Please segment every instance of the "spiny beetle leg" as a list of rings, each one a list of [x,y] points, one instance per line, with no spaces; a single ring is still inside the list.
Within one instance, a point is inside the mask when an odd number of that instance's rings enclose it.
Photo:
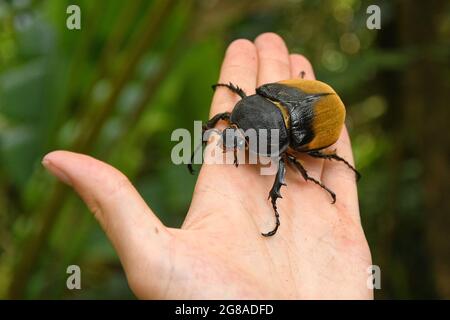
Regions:
[[[208,120],[206,124],[202,126],[202,143],[198,146],[196,148],[192,154],[191,159],[189,164],[187,164],[188,169],[191,174],[194,174],[195,172],[192,166],[193,159],[195,155],[200,148],[200,147],[205,145],[206,141],[203,140],[205,132],[208,130],[213,129],[217,123],[221,120],[229,121],[230,117],[230,112],[225,112],[214,115],[210,120]]]
[[[192,176],[195,172],[195,169],[194,171],[192,164],[194,157],[197,152],[206,142],[202,141],[202,143],[196,147],[196,148],[193,152],[191,156],[190,163],[187,164],[188,169],[191,175],[192,173]]]
[[[320,158],[329,160],[333,160],[340,161],[344,163],[355,173],[357,182],[361,177],[361,174],[347,161],[341,157],[336,154],[335,152],[327,154],[319,151],[311,151],[307,153],[309,154],[309,155],[316,158]]]
[[[336,197],[335,193],[324,185],[319,181],[309,176],[306,170],[303,166],[295,157],[289,155],[288,159],[292,162],[302,175],[306,182],[307,180],[311,181],[318,185],[329,193],[332,198],[332,203],[333,205],[336,201]]]
[[[280,191],[282,185],[286,186],[285,179],[285,175],[286,171],[285,166],[284,159],[280,158],[277,172],[274,183],[271,190],[270,189],[269,197],[271,200],[272,206],[274,210],[275,218],[275,225],[274,229],[266,233],[261,234],[266,237],[272,236],[276,233],[278,228],[280,225],[279,214],[277,210],[276,202],[278,198],[282,198]]]
[[[228,84],[224,84],[220,83],[212,85],[213,90],[220,86],[225,87],[226,87],[232,91],[233,92],[239,95],[242,99],[246,97],[247,97],[246,93],[239,87],[238,86],[233,84],[231,82]]]

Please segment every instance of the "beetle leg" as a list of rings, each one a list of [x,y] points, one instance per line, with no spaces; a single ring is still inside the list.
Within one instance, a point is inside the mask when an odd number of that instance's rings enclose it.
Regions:
[[[303,166],[296,158],[292,156],[288,156],[289,160],[293,163],[302,175],[306,182],[307,180],[311,181],[318,185],[329,193],[332,198],[332,203],[333,205],[336,201],[336,197],[335,193],[324,185],[319,181],[309,176],[306,170]]]
[[[300,71],[299,75],[301,79],[304,79],[305,75],[306,74],[304,70]]]
[[[208,130],[213,129],[217,123],[221,120],[229,121],[230,117],[230,112],[224,112],[215,115],[202,126],[202,143],[196,147],[194,151],[191,156],[191,159],[189,164],[187,164],[188,169],[191,174],[195,174],[192,166],[193,159],[198,150],[208,142],[203,140],[205,132]]]
[[[352,170],[353,170],[356,176],[356,180],[358,181],[361,177],[361,174],[347,161],[341,157],[339,156],[334,152],[329,154],[323,153],[319,151],[312,151],[308,152],[309,155],[316,158],[320,158],[330,160],[334,160],[343,162]]]
[[[230,82],[229,84],[224,84],[220,83],[212,85],[213,90],[214,90],[219,86],[226,87],[232,91],[233,92],[237,94],[242,98],[243,98],[247,97],[246,93],[239,87],[235,85]]]
[[[202,134],[203,134],[208,130],[214,128],[218,121],[223,120],[229,122],[230,116],[231,116],[230,112],[222,112],[224,113],[219,113],[214,116],[209,120],[207,122],[203,127]]]
[[[206,143],[202,141],[202,143],[197,146],[193,152],[191,156],[190,163],[187,164],[188,169],[191,175],[192,173],[192,176],[195,172],[195,171],[192,166],[193,158],[194,160],[195,155],[200,148]]]
[[[284,159],[280,158],[277,172],[274,183],[271,190],[270,189],[269,197],[271,200],[272,206],[274,210],[275,216],[275,225],[274,229],[266,233],[261,234],[266,237],[272,236],[276,233],[278,228],[280,225],[279,214],[277,210],[276,202],[278,198],[282,198],[280,191],[282,185],[286,186],[285,179],[285,175],[286,171],[285,166]]]

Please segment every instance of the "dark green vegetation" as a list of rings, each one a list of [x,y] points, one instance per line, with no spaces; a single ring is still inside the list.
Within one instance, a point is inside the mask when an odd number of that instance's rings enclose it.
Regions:
[[[178,226],[186,213],[195,181],[184,166],[174,166],[170,160],[170,134],[176,127],[192,128],[192,119],[206,119],[212,94],[209,86],[216,82],[225,47],[232,40],[239,37],[252,38],[263,31],[276,31],[285,38],[290,49],[305,54],[312,62],[318,79],[330,84],[339,94],[347,107],[347,123],[352,137],[357,166],[364,178],[359,183],[361,214],[375,264],[382,268],[382,289],[375,294],[381,298],[450,298],[450,199],[448,195],[450,179],[450,135],[448,131],[450,91],[450,2],[433,0],[413,4],[409,1],[376,1],[382,9],[382,30],[367,30],[365,8],[374,1],[216,1],[73,1],[0,1],[0,297],[41,298],[132,298],[116,255],[94,219],[76,196],[44,172],[39,160],[49,150],[66,149],[88,153],[119,168],[129,176],[144,197],[167,225]],[[71,264],[81,265],[82,291],[68,291],[65,286],[66,267]],[[75,2],[82,8],[82,30],[69,31],[66,27],[66,7]]]

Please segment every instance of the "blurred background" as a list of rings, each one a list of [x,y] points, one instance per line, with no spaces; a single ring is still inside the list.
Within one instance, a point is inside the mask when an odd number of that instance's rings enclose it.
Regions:
[[[381,289],[375,292],[376,298],[450,298],[450,167],[450,135],[448,131],[450,115],[450,2],[445,0],[411,1],[319,0],[305,1],[204,1],[138,0],[128,1],[0,0],[0,297],[65,299],[84,298],[133,298],[116,255],[102,231],[84,205],[71,191],[44,172],[40,162],[44,154],[53,149],[66,149],[90,154],[115,166],[127,174],[164,223],[173,227],[180,226],[189,205],[196,177],[189,175],[185,167],[172,164],[169,151],[176,144],[169,139],[175,128],[193,129],[193,120],[206,120],[212,95],[210,85],[216,82],[226,45],[240,36],[251,39],[263,32],[274,31],[284,37],[291,51],[305,54],[313,64],[317,78],[332,85],[340,95],[348,110],[347,124],[352,138],[357,166],[363,176],[359,188],[362,222],[373,254],[373,263],[381,267]],[[82,272],[82,290],[68,290],[66,268],[72,264],[80,265]],[[367,7],[376,3],[381,9],[381,30],[366,29]],[[68,30],[66,9],[71,3],[81,7],[81,30]]]

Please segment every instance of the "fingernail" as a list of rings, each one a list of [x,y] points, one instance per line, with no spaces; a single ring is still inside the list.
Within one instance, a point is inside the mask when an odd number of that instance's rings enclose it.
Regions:
[[[52,163],[53,162],[45,157],[44,157],[42,161],[42,164],[49,172],[55,176],[61,181],[66,184],[70,186],[72,186],[72,184],[68,176],[61,170]]]

